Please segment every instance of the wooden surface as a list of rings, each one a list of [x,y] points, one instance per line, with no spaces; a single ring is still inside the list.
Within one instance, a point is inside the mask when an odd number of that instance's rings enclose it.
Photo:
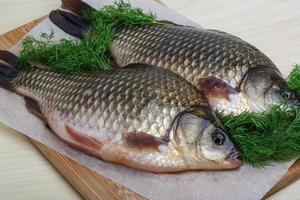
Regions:
[[[17,132],[0,124],[0,170],[0,200],[53,200],[57,199],[70,200],[81,200],[83,199],[76,191],[57,171],[34,146],[28,138]]]
[[[129,191],[122,187],[111,183],[106,179],[91,172],[83,167],[68,159],[50,150],[42,145],[35,143],[37,146],[46,156],[53,164],[56,167],[64,174],[67,180],[73,183],[74,188],[81,193],[81,195],[87,199],[98,199],[102,196],[102,199],[108,199],[109,196],[113,199],[120,198],[120,196],[127,197],[132,199],[142,198]],[[0,37],[5,39],[0,41],[0,49],[6,49],[19,40],[19,38],[29,30],[37,22],[35,22],[25,26],[13,33],[11,32]],[[72,199],[81,199],[74,191]],[[26,199],[26,196],[14,196],[18,198],[11,198],[14,199]],[[3,189],[1,186],[1,180],[0,183],[0,197]],[[294,199],[293,194],[287,199]],[[8,131],[7,129],[4,131],[12,133],[14,131]],[[68,187],[67,191],[72,191],[72,189]],[[67,199],[71,196],[70,195],[63,198]],[[282,183],[278,186],[282,186],[283,181]],[[42,199],[41,197],[36,199]]]

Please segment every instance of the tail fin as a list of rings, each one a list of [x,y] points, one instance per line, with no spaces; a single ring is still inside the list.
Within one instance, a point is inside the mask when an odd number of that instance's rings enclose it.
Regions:
[[[86,3],[80,0],[62,0],[62,8],[70,11],[79,15],[82,15],[85,10],[97,10],[95,9]]]
[[[86,33],[89,29],[89,23],[82,17],[76,15],[69,12],[59,10],[55,10],[50,12],[49,18],[53,23],[65,32],[75,37],[82,39],[85,32]]]
[[[11,81],[17,77],[21,71],[16,68],[18,57],[11,53],[7,51],[4,51],[0,50],[0,87],[7,89],[11,89],[10,85]]]

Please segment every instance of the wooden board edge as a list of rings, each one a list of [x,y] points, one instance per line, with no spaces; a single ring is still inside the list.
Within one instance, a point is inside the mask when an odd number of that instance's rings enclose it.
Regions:
[[[15,29],[0,35],[1,41],[0,46],[0,50],[7,50],[11,48],[13,46],[22,38],[32,29],[38,24],[42,21],[49,16],[43,16],[26,24]],[[14,37],[11,36],[14,35]]]
[[[1,40],[3,39],[4,38],[3,42],[1,41],[0,46],[0,50],[6,50],[10,48],[14,45],[28,32],[44,19],[48,16],[45,16],[24,25],[6,33],[0,36]],[[287,173],[282,177],[278,183],[273,186],[273,188],[262,198],[264,199],[268,197],[297,180],[300,178],[300,159],[298,159],[289,169]],[[60,154],[55,151],[33,140],[32,140],[34,145],[40,150],[43,154],[56,168],[60,173],[66,170],[61,169],[57,166],[59,162],[56,159],[64,160],[60,158],[66,159],[64,164],[64,168],[70,165],[70,163],[67,159],[82,167],[82,166],[68,158],[62,155],[58,156],[55,154]],[[76,184],[76,188],[73,184],[73,186],[85,199],[86,197],[86,191],[78,191],[79,188]],[[136,196],[141,199],[145,199],[145,198],[127,189],[128,191],[135,194],[132,196]],[[84,167],[83,172],[85,170],[90,171],[90,173],[95,173],[90,170]],[[94,178],[95,175],[92,175],[91,183],[95,181]],[[13,33],[15,37],[12,41],[11,36]],[[72,177],[64,177],[68,180],[71,180]],[[106,180],[103,176],[96,174]],[[116,182],[112,184],[118,185]],[[115,186],[118,188],[123,186]],[[92,197],[90,197],[86,199],[92,199]],[[74,173],[73,175],[76,175],[75,170]],[[129,192],[124,192],[127,194]]]
[[[145,200],[145,198],[138,194],[114,182],[109,179],[102,176],[80,164],[70,159],[42,144],[33,140],[33,143],[37,148],[51,163],[62,175],[80,194],[84,199],[91,200],[96,200],[103,199],[107,200],[114,199],[112,200],[120,199]]]
[[[294,182],[300,178],[300,159],[297,159],[289,169],[285,175],[267,192],[263,198],[264,199],[268,198],[269,197],[277,192],[282,189]]]

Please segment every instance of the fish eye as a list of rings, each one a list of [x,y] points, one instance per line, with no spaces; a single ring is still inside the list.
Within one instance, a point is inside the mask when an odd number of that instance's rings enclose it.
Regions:
[[[214,144],[218,145],[222,145],[225,141],[225,137],[223,133],[224,132],[222,132],[218,129],[214,131],[212,135],[212,140],[214,143]]]
[[[281,93],[282,97],[285,99],[291,99],[295,98],[295,96],[293,92],[288,92],[290,91],[283,90]]]

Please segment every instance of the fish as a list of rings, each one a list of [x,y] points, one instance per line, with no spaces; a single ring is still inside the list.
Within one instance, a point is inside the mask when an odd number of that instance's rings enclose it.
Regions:
[[[137,25],[128,27],[124,26],[117,29],[117,34],[115,38],[109,46],[109,52],[119,66],[123,67],[131,63],[141,63],[148,64],[167,69],[179,75],[192,84],[208,99],[210,107],[214,110],[221,111],[225,114],[239,114],[243,112],[248,111],[259,113],[268,110],[270,106],[280,104],[287,101],[291,103],[295,102],[299,99],[294,92],[289,90],[287,84],[280,71],[270,59],[257,48],[243,40],[233,35],[217,30],[205,29],[171,24],[169,25]],[[81,38],[92,29],[88,22],[81,15],[86,10],[96,10],[81,0],[62,0],[62,7],[76,14],[68,12],[57,10],[51,12],[49,17],[52,22],[64,31],[76,37]]]
[[[224,128],[214,113],[208,106],[206,99],[188,82],[181,77],[167,70],[144,64],[131,64],[125,68],[121,68],[105,71],[83,72],[70,72],[55,70],[43,67],[30,66],[20,69],[16,67],[18,57],[8,52],[0,51],[0,87],[16,93],[24,97],[26,108],[33,114],[41,119],[58,137],[78,150],[106,161],[154,173],[167,173],[194,170],[226,170],[238,168],[242,163],[242,153],[235,144],[231,136]]]

